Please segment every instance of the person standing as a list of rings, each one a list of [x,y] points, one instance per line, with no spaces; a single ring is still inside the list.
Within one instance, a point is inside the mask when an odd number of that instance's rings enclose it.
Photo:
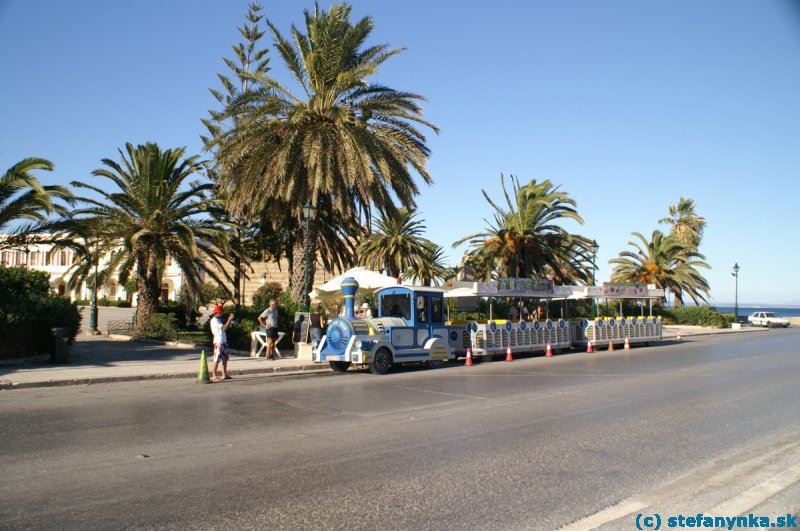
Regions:
[[[259,324],[265,328],[267,339],[267,357],[272,360],[275,360],[275,346],[278,335],[278,311],[276,302],[274,299],[269,301],[269,307],[260,314],[258,318]]]
[[[324,316],[322,314],[322,305],[317,305],[315,312],[310,314],[310,329],[309,333],[310,337],[310,342],[315,349],[322,337],[322,332],[325,326]]]
[[[213,360],[214,364],[211,373],[211,381],[216,382],[223,380],[232,379],[227,373],[227,365],[229,357],[227,350],[227,342],[226,331],[232,324],[234,316],[232,312],[225,321],[223,315],[223,307],[220,305],[216,305],[213,310],[213,316],[210,322],[210,326],[212,335]],[[220,362],[222,363],[222,377],[218,379],[217,372]]]

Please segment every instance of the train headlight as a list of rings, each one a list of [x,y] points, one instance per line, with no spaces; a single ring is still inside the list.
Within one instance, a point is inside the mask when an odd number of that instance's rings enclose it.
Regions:
[[[363,342],[359,339],[356,339],[354,343],[354,346],[356,350],[361,350]]]

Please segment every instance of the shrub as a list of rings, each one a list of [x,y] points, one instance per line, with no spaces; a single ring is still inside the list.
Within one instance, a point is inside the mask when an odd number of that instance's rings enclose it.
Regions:
[[[108,306],[113,307],[126,308],[130,308],[131,306],[131,302],[127,300],[115,300],[113,301],[109,301]]]
[[[276,282],[268,282],[258,288],[252,298],[253,307],[265,309],[268,305],[270,300],[274,299],[279,302],[280,301],[283,290],[282,286]]]
[[[174,340],[179,330],[178,322],[176,316],[171,313],[154,313],[147,322],[142,332],[145,337],[169,340]]]
[[[187,314],[187,310],[185,305],[179,302],[171,302],[160,302],[156,310],[156,314],[171,314],[175,316],[178,329],[179,328],[186,328],[188,324]]]
[[[733,314],[721,314],[713,308],[706,306],[683,306],[664,310],[663,315],[667,322],[673,324],[695,325],[720,328],[725,328],[729,327],[733,320]]]
[[[69,337],[72,342],[80,329],[81,316],[76,305],[66,298],[49,295],[49,277],[46,273],[25,268],[0,266],[0,359],[52,353],[55,342],[50,328],[63,327],[69,328]]]

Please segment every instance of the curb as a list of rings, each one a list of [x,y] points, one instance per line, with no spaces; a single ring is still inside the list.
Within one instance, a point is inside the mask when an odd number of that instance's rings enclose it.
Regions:
[[[758,332],[766,332],[771,329],[765,328],[753,328],[748,331],[714,332],[713,331],[694,333],[690,334],[682,335],[682,340],[690,339],[694,337],[707,336],[723,336],[744,334],[748,334]],[[677,336],[673,335],[668,336],[664,335],[662,340],[675,340]]]
[[[22,389],[70,386],[153,380],[190,379],[197,379],[197,371],[179,373],[158,373],[142,375],[104,376],[58,380],[52,380],[16,383],[7,381],[0,381],[0,390]],[[235,376],[262,374],[264,375],[283,376],[310,375],[326,373],[332,373],[329,368],[316,364],[309,365],[278,367],[264,367],[249,369],[233,369],[228,372]]]

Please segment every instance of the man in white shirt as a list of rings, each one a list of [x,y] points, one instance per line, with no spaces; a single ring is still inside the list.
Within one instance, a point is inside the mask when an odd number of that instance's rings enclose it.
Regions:
[[[211,374],[211,381],[217,382],[222,380],[231,379],[227,372],[227,366],[228,360],[226,331],[231,325],[233,321],[233,313],[231,313],[225,322],[223,318],[223,307],[220,305],[216,305],[213,310],[213,315],[210,321],[210,326],[212,334],[213,357],[214,365]],[[221,360],[222,364],[222,377],[217,379],[217,371]]]

